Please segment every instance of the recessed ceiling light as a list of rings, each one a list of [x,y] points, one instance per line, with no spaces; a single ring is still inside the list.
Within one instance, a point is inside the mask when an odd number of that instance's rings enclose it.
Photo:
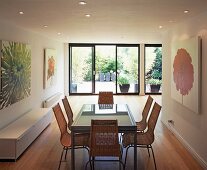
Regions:
[[[160,24],[159,29],[162,29],[164,27],[161,25]]]
[[[85,1],[81,1],[80,0],[79,5],[86,5],[86,2]]]
[[[59,32],[56,34],[61,35],[61,33]]]
[[[22,15],[25,13],[22,11],[20,11],[19,14]]]
[[[88,14],[85,14],[86,17],[90,17],[92,15]]]
[[[45,28],[49,27],[47,26],[49,25],[44,25]]]
[[[184,13],[189,13],[189,10],[184,10]]]

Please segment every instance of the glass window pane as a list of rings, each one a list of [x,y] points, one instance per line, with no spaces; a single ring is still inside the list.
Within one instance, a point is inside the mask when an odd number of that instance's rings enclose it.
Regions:
[[[96,46],[95,47],[95,67],[96,71],[95,82],[95,92],[98,93],[100,92],[98,91],[113,91],[114,94],[116,91],[116,85],[115,87],[116,79],[116,60],[115,62],[116,56],[116,46],[114,45],[98,45]]]
[[[117,92],[120,93],[138,93],[139,89],[138,80],[138,47],[128,47],[124,46],[126,47],[117,47]]]
[[[72,47],[72,69],[71,67],[72,75],[72,81],[70,85],[70,92],[73,93],[92,93],[92,47]]]
[[[161,93],[162,91],[161,87],[162,83],[162,47],[145,46],[145,92],[148,93]]]

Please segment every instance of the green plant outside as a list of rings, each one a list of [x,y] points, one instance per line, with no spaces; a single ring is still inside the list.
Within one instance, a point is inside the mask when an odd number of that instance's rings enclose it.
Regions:
[[[162,83],[162,81],[158,79],[152,79],[154,78],[150,79],[147,81],[148,84],[153,85],[161,85]]]
[[[92,60],[90,48],[78,49],[80,48],[74,47],[72,53],[73,57],[72,62],[72,79],[73,83],[80,83],[84,80],[91,80],[92,78],[92,65],[91,60]]]
[[[160,48],[155,48],[154,53],[156,53],[156,56],[152,64],[151,68],[147,73],[146,77],[148,80],[152,78],[155,79],[162,80],[162,53]]]
[[[146,82],[151,85],[161,85],[162,83],[162,53],[160,48],[155,48],[154,52],[156,55],[151,67],[151,68],[147,73],[146,77],[147,81]]]
[[[129,84],[129,78],[128,78],[125,76],[120,75],[119,77],[118,75],[117,82],[120,86],[121,85],[125,84]]]

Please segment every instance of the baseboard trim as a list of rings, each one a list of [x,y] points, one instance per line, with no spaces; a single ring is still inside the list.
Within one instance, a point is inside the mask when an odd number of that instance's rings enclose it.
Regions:
[[[163,121],[162,121],[163,123],[175,136],[183,145],[192,155],[200,164],[204,169],[207,169],[207,162],[201,157],[197,154],[197,153],[188,143],[175,129],[173,126],[171,126]]]

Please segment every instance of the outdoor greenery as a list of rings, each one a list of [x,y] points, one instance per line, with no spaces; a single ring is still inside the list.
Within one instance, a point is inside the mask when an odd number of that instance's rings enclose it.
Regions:
[[[87,64],[85,68],[84,66],[84,68],[83,71],[84,69],[83,76],[83,80],[87,81],[91,81],[92,79],[92,68],[91,61],[91,57],[88,57],[88,59],[86,59],[85,63]]]
[[[131,83],[137,82],[138,78],[138,59],[137,55],[138,49],[135,47],[119,47],[118,51],[117,62],[117,66],[116,63],[114,50],[113,48],[107,48],[107,50],[103,50],[99,47],[97,47],[95,59],[95,70],[97,74],[100,73],[113,73],[117,72],[118,76],[122,79],[122,81],[127,79],[129,85],[130,81],[132,81]],[[73,48],[72,69],[72,77],[73,83],[76,83],[84,81],[91,81],[92,79],[92,54],[89,52],[87,52],[91,50],[88,48],[83,49],[77,48]],[[119,74],[123,74],[127,76],[128,77],[120,77]]]
[[[160,48],[155,48],[154,52],[156,55],[151,67],[151,69],[147,72],[146,77],[147,81],[149,84],[153,84],[153,82],[156,84],[161,84],[162,80],[161,82],[162,78],[162,53]]]
[[[92,75],[91,70],[92,70],[91,57],[91,53],[90,49],[87,48],[83,49],[82,49],[75,47],[74,46],[73,51],[72,66],[72,77],[73,83],[79,83],[83,81],[84,80],[90,80],[92,79]]]
[[[96,73],[107,73],[116,72],[116,64],[115,59],[108,57],[105,58],[98,54],[96,56]],[[85,69],[85,71],[83,77],[84,81],[91,81],[92,79],[92,67],[88,68],[87,66]],[[89,58],[84,61],[89,65],[90,65],[91,61],[91,59],[92,58],[88,57]],[[117,60],[117,66],[121,68],[123,68],[123,65],[119,62]]]
[[[150,78],[152,79],[150,79],[146,82],[151,85],[161,85],[162,84],[162,80],[156,79]]]
[[[103,73],[112,72],[110,71],[116,72],[116,64],[114,59],[110,58],[107,60],[107,59],[100,61],[99,61],[98,65],[102,66],[102,67],[99,71]],[[119,62],[117,60],[117,66],[121,68],[123,68],[123,65]]]
[[[129,78],[125,75],[119,75],[117,79],[117,83],[120,85],[127,84],[129,84]]]
[[[121,63],[119,68],[119,65],[118,68],[119,72],[120,70],[120,74],[122,74],[126,75],[129,82],[128,84],[130,83],[134,83],[138,81],[138,55],[137,57],[138,52],[136,47],[119,47],[118,50],[118,55],[117,60]]]

